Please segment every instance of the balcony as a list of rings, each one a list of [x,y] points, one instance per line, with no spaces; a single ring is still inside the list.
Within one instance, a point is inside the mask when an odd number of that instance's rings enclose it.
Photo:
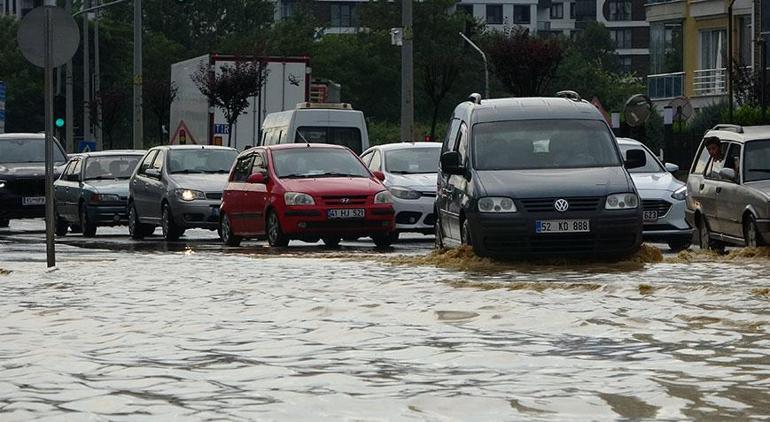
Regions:
[[[684,76],[684,72],[671,73],[650,75],[647,76],[648,92],[649,97],[654,100],[658,99],[672,98],[684,95],[683,94]]]
[[[716,96],[726,94],[727,82],[726,68],[719,68],[717,69],[713,69],[695,70],[693,77],[693,91],[695,96]]]

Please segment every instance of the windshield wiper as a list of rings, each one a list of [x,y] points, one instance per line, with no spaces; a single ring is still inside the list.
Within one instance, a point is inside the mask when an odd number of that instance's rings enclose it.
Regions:
[[[280,178],[309,178],[317,176],[313,174],[286,174],[288,175],[282,175],[278,177]]]
[[[322,173],[315,175],[318,177],[364,177],[364,176],[357,174],[344,173],[332,172],[324,172],[326,173]]]
[[[757,172],[770,173],[770,168],[758,168],[754,169],[748,169],[747,172]]]
[[[229,174],[229,170],[225,170],[219,169],[221,170],[208,170],[204,171],[205,173],[218,174]]]
[[[204,172],[202,171],[201,171],[185,169],[186,170],[180,170],[172,171],[171,174],[200,174]]]

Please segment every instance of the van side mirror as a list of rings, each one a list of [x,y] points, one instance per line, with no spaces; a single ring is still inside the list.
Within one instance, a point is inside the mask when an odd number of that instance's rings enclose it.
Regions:
[[[262,173],[256,173],[250,175],[247,180],[247,183],[254,184],[265,184],[267,179],[265,175]]]
[[[671,163],[665,163],[664,166],[667,172],[674,173],[678,171],[679,171],[679,166],[675,164]]]
[[[633,169],[645,166],[646,164],[646,155],[644,151],[640,149],[630,149],[626,151],[625,163],[624,164],[627,169]]]
[[[460,175],[464,174],[464,169],[460,163],[461,160],[460,153],[456,151],[449,151],[442,154],[440,160],[442,170],[446,173],[451,174]]]
[[[380,181],[385,181],[385,175],[383,172],[379,171],[374,171],[372,172],[376,179],[377,179]]]
[[[723,168],[719,171],[719,175],[722,180],[726,180],[735,182],[737,180],[735,170],[731,168]]]

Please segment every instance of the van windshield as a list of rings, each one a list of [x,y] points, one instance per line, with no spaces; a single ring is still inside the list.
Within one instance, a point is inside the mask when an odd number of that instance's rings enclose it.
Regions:
[[[349,127],[317,126],[312,127],[308,126],[304,126],[297,129],[297,134],[295,138],[295,143],[303,143],[306,141],[312,143],[324,143],[344,146],[350,149],[357,154],[361,154],[362,150],[361,131],[355,127]]]
[[[472,142],[474,166],[477,170],[504,170],[527,169],[571,168],[605,167],[622,165],[614,140],[608,128],[603,122],[594,120],[554,120],[527,120],[481,123],[474,125]]]

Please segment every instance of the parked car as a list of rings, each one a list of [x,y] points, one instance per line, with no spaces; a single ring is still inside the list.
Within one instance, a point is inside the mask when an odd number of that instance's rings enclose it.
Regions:
[[[647,164],[641,150],[631,150],[626,154],[625,165],[614,137],[603,117],[596,108],[573,92],[563,92],[564,98],[512,98],[483,100],[476,94],[455,108],[442,149],[438,182],[436,238],[439,247],[452,243],[470,245],[479,256],[547,256],[581,255],[605,258],[620,258],[638,251],[642,238],[642,210],[637,191],[626,168],[637,168]]]
[[[381,182],[383,174],[370,172],[352,151],[344,147],[320,144],[291,144],[252,148],[240,154],[231,172],[221,207],[221,233],[224,244],[237,247],[243,238],[267,237],[270,246],[285,247],[294,239],[313,243],[322,239],[327,246],[336,246],[343,237],[371,237],[378,247],[390,246],[391,240],[390,234],[394,228],[394,214],[391,195]]]
[[[188,228],[202,228],[216,231],[219,227],[219,208],[224,188],[227,183],[227,176],[238,153],[232,148],[218,146],[168,145],[152,148],[146,153],[130,180],[128,204],[128,226],[132,238],[139,239],[151,234],[157,226],[161,226],[164,238],[168,240],[177,240]]]
[[[112,150],[73,155],[61,175],[54,183],[56,226],[56,235],[65,236],[71,226],[75,226],[87,237],[94,237],[99,226],[127,225],[127,203],[129,186],[128,181],[145,152],[140,150]]]
[[[770,126],[747,126],[719,125],[706,133],[697,152],[687,180],[688,193],[686,215],[687,221],[697,229],[700,248],[722,250],[727,245],[752,246],[765,245],[770,239]],[[721,159],[714,159],[709,153],[707,144],[713,144],[712,149]]]
[[[644,228],[643,233],[643,241],[664,242],[674,251],[686,249],[692,244],[693,230],[685,220],[685,214],[687,190],[685,183],[675,178],[673,173],[680,169],[676,164],[668,163],[662,163],[645,145],[635,140],[626,138],[618,138],[618,143],[623,154],[630,150],[640,150],[646,155],[646,165],[629,170],[642,202]]]
[[[45,134],[11,133],[9,134],[0,134],[0,227],[8,227],[10,219],[45,218]],[[54,163],[54,177],[58,177],[68,157],[58,140],[54,139],[53,157]]]
[[[422,142],[418,143],[398,143],[375,146],[366,151],[362,155],[362,160],[371,171],[381,171],[385,176],[383,183],[392,194],[395,213],[396,227],[393,238],[396,240],[400,232],[417,232],[425,234],[434,234],[435,216],[434,212],[435,204],[438,166],[441,149],[441,144],[432,142]]]
[[[358,154],[369,148],[369,142],[366,122],[362,112],[354,109],[347,103],[301,103],[293,110],[270,113],[265,118],[262,128],[262,137],[259,145],[272,145],[288,143],[324,143],[344,146],[349,148]]]

